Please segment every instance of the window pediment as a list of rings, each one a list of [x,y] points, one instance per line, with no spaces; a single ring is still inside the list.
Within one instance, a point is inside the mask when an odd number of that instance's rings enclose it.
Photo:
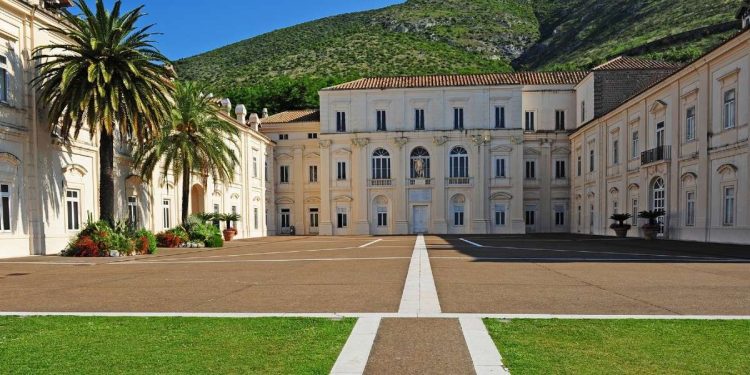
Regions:
[[[654,114],[659,113],[665,111],[667,107],[667,103],[661,100],[657,100],[651,105],[650,109],[650,113]]]

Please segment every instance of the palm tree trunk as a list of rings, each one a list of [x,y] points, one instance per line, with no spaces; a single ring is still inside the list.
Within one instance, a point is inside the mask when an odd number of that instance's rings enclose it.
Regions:
[[[114,172],[114,138],[113,134],[108,134],[102,129],[100,132],[100,147],[99,151],[100,161],[99,200],[100,219],[107,222],[112,226],[114,223],[114,205],[115,201]]]
[[[182,184],[182,222],[185,223],[188,217],[188,209],[190,189],[190,177],[191,177],[189,168],[187,166],[183,167],[182,176],[183,181]]]

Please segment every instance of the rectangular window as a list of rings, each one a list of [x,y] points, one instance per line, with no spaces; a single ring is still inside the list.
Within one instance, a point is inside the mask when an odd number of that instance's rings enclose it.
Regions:
[[[724,92],[723,121],[724,129],[730,129],[736,127],[736,91],[733,89]]]
[[[281,228],[290,228],[291,224],[291,213],[290,209],[281,209]]]
[[[498,226],[505,226],[506,224],[506,209],[505,205],[496,205],[495,208],[495,225]]]
[[[455,130],[459,130],[464,129],[464,108],[460,108],[456,107],[458,108],[454,108],[454,128]]]
[[[237,206],[232,206],[231,209],[231,213],[233,214],[237,214]],[[236,221],[232,221],[231,223],[231,227],[236,229],[237,227],[237,223]]]
[[[264,163],[264,177],[266,181],[269,181],[269,175],[268,170],[269,170],[268,166],[269,166],[267,161],[265,162]]]
[[[582,101],[581,104],[581,110],[580,108],[581,113],[580,118],[581,116],[581,123],[585,122],[586,116],[586,108],[585,101]]]
[[[565,225],[565,207],[563,206],[555,206],[555,225],[559,227]]]
[[[257,178],[258,176],[258,164],[257,157],[253,157],[253,177]]]
[[[310,227],[313,228],[318,228],[319,226],[319,209],[317,208],[310,208],[309,215],[310,213]]]
[[[500,106],[496,106],[498,107],[495,107],[495,128],[498,129],[502,129],[506,128],[505,115],[505,107]]]
[[[595,168],[595,152],[594,150],[590,150],[589,155],[589,170],[590,172],[594,172]]]
[[[163,229],[170,229],[171,227],[171,201],[167,199],[163,199]]]
[[[345,208],[337,208],[337,228],[347,228],[348,226],[348,220],[347,209]]]
[[[278,136],[279,140],[287,140],[289,139],[289,135],[287,134],[279,134]]]
[[[256,206],[253,210],[253,217],[254,229],[259,229],[259,210]]]
[[[733,226],[735,223],[735,189],[732,185],[732,187],[725,187],[724,190],[723,215],[723,224],[726,226]]]
[[[695,226],[695,192],[690,191],[686,193],[686,211],[685,226]]]
[[[386,111],[384,110],[377,110],[376,113],[376,118],[377,130],[380,131],[385,131],[387,130]]]
[[[638,131],[634,131],[632,132],[631,151],[631,158],[635,159],[639,157],[639,135]]]
[[[1,208],[2,212],[0,216],[0,232],[9,232],[11,229],[11,212],[10,185],[2,184],[0,187],[0,200]]]
[[[80,195],[78,190],[66,190],[66,211],[67,215],[66,226],[67,230],[71,231],[75,231],[80,230],[80,204],[79,195]]]
[[[525,164],[525,178],[528,180],[532,180],[536,179],[536,170],[535,161],[526,161]]]
[[[555,178],[558,179],[565,179],[566,177],[566,164],[565,160],[556,160],[555,163]]]
[[[579,176],[579,178],[582,174],[582,158],[583,157],[579,156],[577,158],[577,176]]]
[[[415,109],[415,130],[425,130],[425,110],[423,109]]]
[[[339,132],[346,132],[346,113],[344,112],[336,112],[336,131]]]
[[[128,223],[131,228],[138,228],[138,219],[139,217],[138,212],[138,208],[137,197],[127,197],[128,219]]]
[[[535,112],[531,111],[526,111],[525,114],[525,130],[528,131],[534,131],[535,129]]]
[[[613,159],[613,164],[615,165],[619,164],[619,140],[614,140],[612,144]]]
[[[0,56],[0,102],[8,102],[9,98],[10,82],[10,75],[7,69],[7,58],[4,56]]]
[[[337,165],[337,180],[345,180],[347,179],[346,162],[338,162]]]
[[[637,199],[633,199],[631,203],[632,206],[631,210],[632,210],[631,214],[632,216],[631,221],[636,225],[639,212],[639,203]]]
[[[219,212],[220,214],[220,205],[218,204],[214,204],[213,207],[213,213],[218,215],[216,215],[214,217],[214,221],[213,219],[212,223],[216,228],[220,228],[220,225],[222,223],[218,220],[217,219]]]
[[[290,182],[290,167],[288,166],[281,166],[280,169],[280,183],[283,184],[289,184]]]
[[[564,131],[565,129],[565,111],[563,110],[556,110],[556,115],[555,130],[558,131]]]
[[[505,158],[498,158],[496,159],[495,160],[495,177],[498,178],[505,178],[507,177],[506,164],[507,162]]]
[[[377,226],[380,227],[387,227],[388,225],[388,219],[387,208],[385,207],[378,207],[377,210]]]
[[[318,137],[318,133],[308,133],[308,139],[317,139]]]
[[[579,205],[577,208],[577,223],[580,228],[582,225],[582,206]]]
[[[455,204],[454,207],[454,226],[464,226],[464,205],[462,204]]]
[[[525,211],[525,225],[530,226],[536,225],[535,224],[535,210],[528,207]]]
[[[613,214],[618,214],[619,212],[619,202],[615,200],[615,201],[612,202],[613,212]]]
[[[312,183],[317,183],[318,181],[318,166],[312,165],[314,166],[309,166],[309,182]]]
[[[691,107],[687,109],[686,118],[686,127],[685,131],[686,141],[691,141],[695,139],[695,122],[696,112],[695,107]]]

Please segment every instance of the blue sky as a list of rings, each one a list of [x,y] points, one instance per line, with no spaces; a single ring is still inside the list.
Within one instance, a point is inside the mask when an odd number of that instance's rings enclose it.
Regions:
[[[248,0],[221,1],[211,0],[122,0],[125,8],[129,9],[142,4],[146,5],[145,10],[148,15],[144,23],[156,23],[155,30],[164,34],[157,37],[158,46],[165,55],[173,60],[194,55],[274,30],[333,15],[379,8],[403,2],[405,0],[276,0],[270,1]],[[106,4],[111,7],[115,0],[105,0]],[[86,0],[88,4],[93,4],[95,0]]]

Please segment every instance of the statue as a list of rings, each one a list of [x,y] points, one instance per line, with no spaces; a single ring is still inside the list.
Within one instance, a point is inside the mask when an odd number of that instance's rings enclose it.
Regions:
[[[420,159],[416,159],[412,162],[414,163],[414,168],[415,178],[424,178],[425,176],[424,160]]]

